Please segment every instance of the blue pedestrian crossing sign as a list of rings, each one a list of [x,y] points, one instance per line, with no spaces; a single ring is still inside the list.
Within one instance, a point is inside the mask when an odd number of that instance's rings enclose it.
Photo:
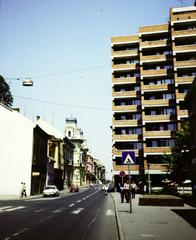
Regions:
[[[125,165],[132,165],[136,164],[136,160],[135,153],[134,151],[123,151],[122,154],[122,164]]]

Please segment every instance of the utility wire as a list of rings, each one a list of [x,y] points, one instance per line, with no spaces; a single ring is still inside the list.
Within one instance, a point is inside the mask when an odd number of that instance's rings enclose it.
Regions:
[[[26,97],[13,95],[14,97],[24,99],[38,102],[42,102],[43,103],[56,105],[70,107],[78,108],[83,109],[92,110],[107,111],[111,111],[111,109],[107,108],[90,107],[88,106],[72,105],[63,103],[50,101],[48,100],[44,100],[33,98]]]
[[[99,66],[93,67],[83,68],[72,70],[71,70],[60,72],[47,74],[39,75],[29,76],[32,78],[40,78],[51,77],[56,76],[63,75],[71,73],[79,72],[84,71],[90,71],[95,70],[102,69],[110,67],[110,65],[102,65],[104,66]],[[6,79],[18,79],[16,80],[22,79],[27,77],[6,77]]]

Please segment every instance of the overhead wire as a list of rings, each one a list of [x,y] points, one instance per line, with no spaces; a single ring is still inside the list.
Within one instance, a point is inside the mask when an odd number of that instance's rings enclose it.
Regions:
[[[60,106],[71,107],[83,109],[92,110],[107,111],[111,111],[111,109],[107,108],[96,107],[92,107],[79,105],[74,105],[63,103],[52,101],[40,99],[27,97],[13,95],[14,97],[24,99],[33,101],[40,102],[48,104],[58,105]]]

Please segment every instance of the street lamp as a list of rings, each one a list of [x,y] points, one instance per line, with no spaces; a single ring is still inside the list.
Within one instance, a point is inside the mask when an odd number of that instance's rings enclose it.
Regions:
[[[31,78],[26,78],[22,80],[22,78],[4,78],[7,80],[15,80],[20,81],[21,79],[22,83],[22,86],[27,86],[28,87],[33,86],[33,82]]]

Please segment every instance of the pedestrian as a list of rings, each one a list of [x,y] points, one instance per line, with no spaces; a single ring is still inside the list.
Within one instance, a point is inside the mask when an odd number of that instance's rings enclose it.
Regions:
[[[129,182],[128,180],[124,185],[125,198],[127,203],[129,202],[130,196]]]
[[[135,198],[135,194],[136,192],[137,186],[134,181],[131,183],[131,193],[133,200]]]
[[[124,184],[120,185],[120,189],[119,187],[120,191],[121,201],[122,204],[124,201],[125,193],[125,189],[123,185]]]
[[[21,182],[21,186],[20,195],[21,199],[23,196],[27,197],[26,188],[26,187],[25,183]]]

